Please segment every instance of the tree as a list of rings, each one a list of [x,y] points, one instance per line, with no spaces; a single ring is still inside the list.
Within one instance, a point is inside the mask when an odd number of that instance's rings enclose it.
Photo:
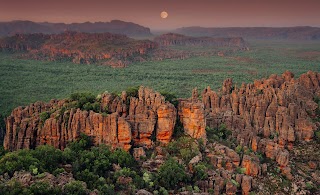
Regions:
[[[163,186],[168,189],[174,189],[178,187],[180,182],[186,182],[188,181],[188,177],[184,167],[175,160],[171,158],[170,157],[159,169],[157,178],[161,186]]]
[[[0,174],[8,173],[8,174],[12,176],[15,171],[28,170],[30,166],[35,167],[40,167],[40,161],[32,156],[29,150],[20,150],[12,152],[6,154],[5,156],[1,158],[0,163]]]
[[[37,182],[33,184],[29,187],[30,194],[37,195],[50,195],[57,194],[57,195],[62,193],[61,189],[60,188],[51,186],[49,183],[45,182]]]
[[[61,164],[63,161],[62,151],[53,147],[54,146],[46,145],[40,145],[42,146],[38,146],[35,150],[32,151],[32,149],[30,152],[34,158],[38,159],[40,163],[40,168],[44,169],[43,170],[51,173],[58,168],[59,164]]]
[[[112,163],[121,165],[119,166],[121,167],[135,167],[136,165],[135,159],[127,152],[122,149],[117,149],[113,151],[110,157]]]
[[[87,194],[87,190],[85,186],[84,187],[84,183],[80,181],[72,181],[70,182],[65,185],[63,190],[64,194],[81,195],[85,195]]]
[[[196,166],[195,164],[194,170],[194,174],[193,178],[194,182],[202,180],[206,180],[208,177],[207,170],[208,170],[206,166],[203,164],[197,164]]]

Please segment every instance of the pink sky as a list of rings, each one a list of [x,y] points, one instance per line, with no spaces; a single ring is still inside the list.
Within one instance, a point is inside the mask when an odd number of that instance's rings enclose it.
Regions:
[[[69,23],[76,22],[84,22],[109,21],[113,19],[117,19],[134,22],[154,29],[171,29],[186,26],[222,27],[239,26],[320,26],[320,0],[118,0],[114,1],[110,0],[15,0],[0,0],[0,21],[23,20],[30,20],[38,22],[48,21]],[[168,19],[161,19],[159,13],[164,10],[169,13]]]

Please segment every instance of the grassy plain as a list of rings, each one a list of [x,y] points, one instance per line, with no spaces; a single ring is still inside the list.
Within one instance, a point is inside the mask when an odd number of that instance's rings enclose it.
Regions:
[[[192,88],[197,87],[200,91],[209,86],[214,89],[219,89],[224,79],[231,77],[238,84],[252,82],[253,80],[269,76],[271,74],[281,74],[286,70],[290,70],[297,76],[310,70],[315,71],[320,71],[320,42],[299,42],[277,41],[249,41],[250,45],[250,51],[244,51],[225,57],[211,56],[213,57],[197,57],[184,60],[169,60],[131,64],[128,68],[122,69],[115,69],[103,66],[66,63],[46,62],[40,61],[16,59],[15,55],[0,53],[0,114],[7,115],[17,106],[24,105],[37,101],[48,101],[55,98],[67,98],[71,93],[78,92],[92,92],[97,94],[105,91],[114,92],[119,92],[129,87],[133,86],[142,85],[151,87],[159,91],[166,91],[174,93],[179,97],[186,97],[190,96]]]

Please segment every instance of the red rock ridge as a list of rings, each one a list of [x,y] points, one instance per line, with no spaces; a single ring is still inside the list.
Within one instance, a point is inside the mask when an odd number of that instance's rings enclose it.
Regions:
[[[21,51],[28,51],[23,56],[29,59],[56,61],[70,61],[79,64],[90,64],[94,63],[106,65],[114,67],[124,67],[129,63],[136,61],[141,61],[141,58],[145,58],[148,52],[156,47],[156,43],[146,40],[135,40],[122,35],[107,33],[93,33],[65,32],[61,34],[46,35],[44,34],[18,34],[11,37],[7,37],[0,40],[0,50]]]
[[[9,150],[15,150],[25,148],[34,148],[38,145],[48,144],[60,149],[64,149],[69,141],[73,141],[79,137],[80,133],[84,133],[92,137],[95,145],[104,144],[110,145],[114,148],[119,147],[129,150],[132,146],[138,146],[151,147],[154,141],[158,141],[165,144],[170,142],[176,119],[176,110],[173,105],[165,101],[164,97],[159,93],[148,88],[140,87],[138,97],[128,97],[124,91],[120,97],[109,94],[103,94],[101,98],[101,112],[108,108],[109,115],[72,108],[62,112],[62,108],[67,106],[69,100],[60,100],[62,101],[53,100],[48,103],[37,102],[24,108],[20,107],[16,108],[6,120],[6,124],[7,132],[4,141],[4,147]],[[44,112],[50,112],[50,118],[42,122],[39,115]],[[127,106],[127,100],[129,100],[129,104]]]

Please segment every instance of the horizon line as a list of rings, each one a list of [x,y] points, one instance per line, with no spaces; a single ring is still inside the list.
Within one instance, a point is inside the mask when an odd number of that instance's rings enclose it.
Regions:
[[[0,19],[0,23],[20,22],[31,22],[40,24],[44,23],[59,24],[75,24],[92,23],[90,24],[99,23],[106,23],[114,21],[119,21],[128,23],[132,23],[150,29],[150,31],[166,31],[175,30],[183,28],[230,28],[290,28],[305,27],[316,28],[320,28],[320,26],[304,25],[293,25],[287,26],[285,25],[281,26],[277,25],[273,26],[272,25],[268,26],[255,26],[251,25],[245,26],[201,26],[197,25],[183,26],[172,28],[158,28],[160,29],[155,28],[151,28],[142,24],[137,23],[137,22],[121,20],[119,19],[112,19],[108,21],[94,21],[74,22],[69,22],[71,23],[65,22],[57,22],[43,21],[39,22],[30,20],[18,19],[17,20],[1,21]]]

